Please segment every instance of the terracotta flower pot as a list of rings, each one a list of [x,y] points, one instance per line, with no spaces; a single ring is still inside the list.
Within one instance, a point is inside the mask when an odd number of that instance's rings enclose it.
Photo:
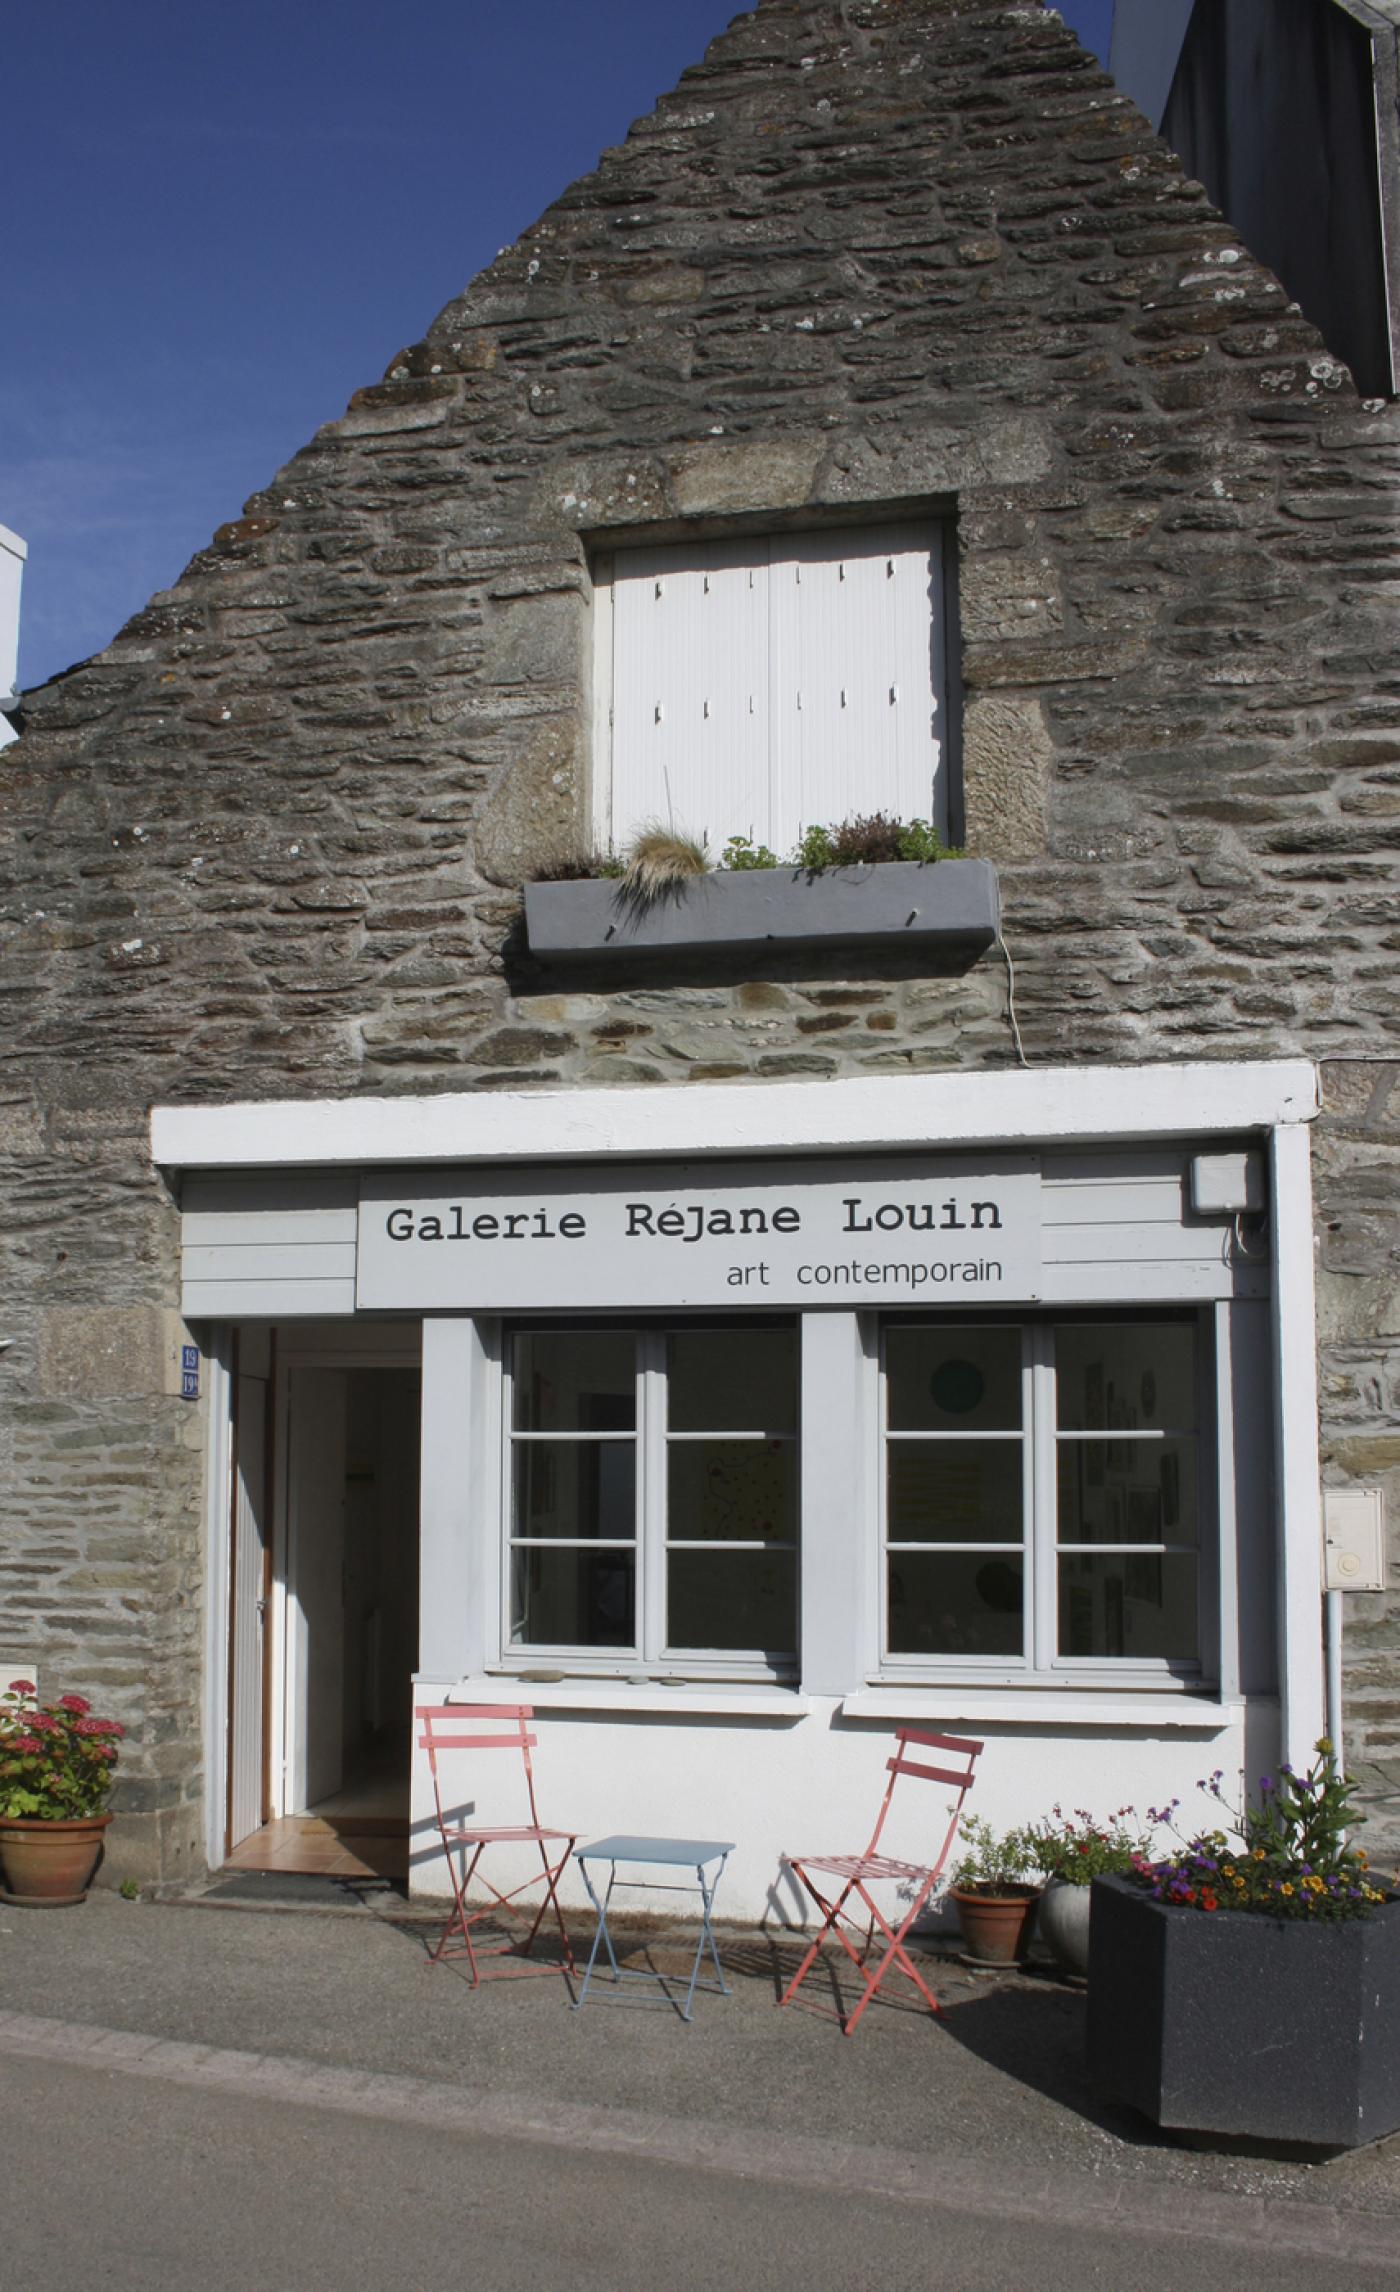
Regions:
[[[107,1812],[83,1818],[35,1820],[0,1816],[0,1868],[5,1883],[0,1893],[6,1901],[27,1906],[65,1906],[82,1901],[103,1853],[105,1830],[112,1818]]]
[[[1018,1885],[997,1893],[957,1888],[949,1888],[967,1946],[967,1955],[976,1962],[991,1965],[1013,1965],[1024,1961],[1033,1930],[1040,1889],[1030,1885]]]

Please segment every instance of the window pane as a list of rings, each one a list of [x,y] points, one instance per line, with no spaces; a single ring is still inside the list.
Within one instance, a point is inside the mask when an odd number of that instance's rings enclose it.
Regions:
[[[1061,1555],[1059,1563],[1059,1633],[1061,1654],[1074,1657],[1178,1660],[1193,1663],[1198,1659],[1197,1568],[1195,1554]]]
[[[635,1536],[635,1444],[629,1441],[605,1442],[562,1441],[545,1443],[521,1442],[514,1443],[514,1534],[518,1537],[632,1541]]]
[[[1197,1543],[1196,1439],[1106,1441],[1088,1438],[1060,1441],[1057,1451],[1059,1512],[1058,1537],[1061,1544]]]
[[[747,1649],[773,1656],[792,1655],[796,1645],[796,1555],[792,1552],[672,1552],[668,1560],[667,1642],[672,1648],[702,1650]]]
[[[987,1442],[890,1441],[889,1450],[888,1538],[890,1542],[1021,1542],[1023,1512],[1022,1445],[1019,1441]]]
[[[668,1533],[671,1541],[711,1540],[796,1540],[798,1453],[796,1441],[748,1442],[705,1440],[668,1444]]]
[[[629,1647],[635,1644],[635,1559],[632,1550],[611,1548],[601,1550],[516,1548],[511,1555],[512,1641],[517,1645],[573,1646],[583,1648]]]
[[[513,1354],[514,1425],[516,1430],[545,1432],[629,1430],[635,1426],[635,1340],[631,1331],[585,1330],[559,1331],[541,1330],[516,1333]]]
[[[1196,1424],[1195,1383],[1195,1330],[1189,1323],[1061,1324],[1055,1330],[1058,1423],[1061,1429],[1110,1430],[1192,1430]]]
[[[739,1327],[670,1332],[667,1341],[668,1377],[668,1420],[671,1431],[744,1431],[794,1433],[797,1425],[797,1334],[795,1329]]]
[[[889,1425],[892,1429],[965,1432],[1018,1429],[1022,1421],[1021,1335],[1018,1329],[972,1327],[940,1328],[892,1325],[885,1335]]]
[[[902,1552],[889,1555],[889,1648],[891,1653],[985,1656],[1021,1656],[1024,1644],[1022,1563],[1019,1553],[1006,1556],[969,1553],[945,1554]]]

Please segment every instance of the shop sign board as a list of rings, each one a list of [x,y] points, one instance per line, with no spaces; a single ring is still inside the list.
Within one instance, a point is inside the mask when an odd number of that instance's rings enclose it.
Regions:
[[[1034,1301],[1042,1291],[1040,1163],[1028,1156],[928,1156],[613,1165],[474,1167],[432,1171],[366,1173],[361,1180],[356,1299],[361,1310],[507,1311],[941,1306]]]

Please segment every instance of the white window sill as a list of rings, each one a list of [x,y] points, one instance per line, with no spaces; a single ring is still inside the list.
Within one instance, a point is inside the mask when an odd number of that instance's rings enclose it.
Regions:
[[[844,1697],[840,1708],[845,1717],[941,1721],[1008,1722],[1040,1726],[1051,1724],[1159,1731],[1173,1729],[1215,1732],[1242,1720],[1246,1708],[1243,1699],[1220,1700],[1210,1696],[1125,1689],[992,1688],[975,1685],[936,1687],[884,1684],[864,1688]]]
[[[796,1688],[692,1681],[677,1686],[593,1677],[546,1683],[497,1675],[487,1679],[460,1679],[449,1692],[449,1701],[490,1705],[526,1705],[536,1710],[566,1710],[764,1718],[787,1722],[804,1716],[810,1708],[807,1698]]]

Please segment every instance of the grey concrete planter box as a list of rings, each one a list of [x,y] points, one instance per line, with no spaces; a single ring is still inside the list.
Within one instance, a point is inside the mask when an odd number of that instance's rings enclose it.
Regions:
[[[996,870],[985,860],[963,859],[830,869],[815,873],[793,868],[714,872],[691,879],[672,894],[643,906],[629,899],[616,879],[530,884],[525,887],[526,928],[531,953],[550,961],[640,958],[648,954],[689,952],[731,955],[766,946],[815,951],[882,945],[977,953],[994,942],[1000,925]]]
[[[1368,1919],[1314,1924],[1225,1911],[1211,1913],[1159,1903],[1129,1880],[1107,1877],[1092,1884],[1087,2036],[1089,2076],[1100,2098],[1129,2103],[1161,2127],[1336,2149],[1354,2148],[1400,2129],[1400,1901],[1384,1904]]]

